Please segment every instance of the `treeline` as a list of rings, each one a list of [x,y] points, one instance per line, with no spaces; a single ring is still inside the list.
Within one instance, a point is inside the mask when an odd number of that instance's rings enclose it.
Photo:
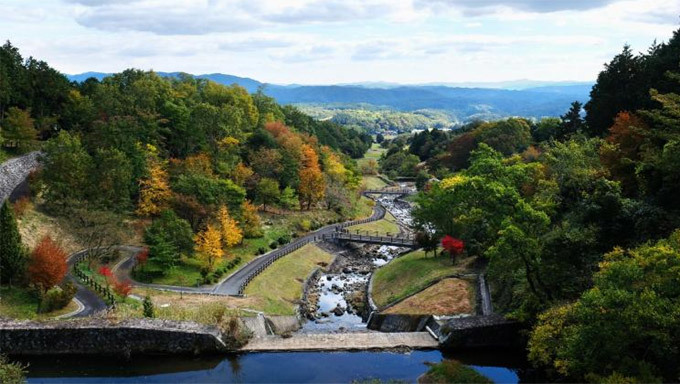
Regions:
[[[375,134],[382,132],[407,133],[417,130],[438,129],[451,128],[457,124],[457,119],[445,111],[426,109],[409,112],[398,111],[390,109],[383,109],[370,105],[363,105],[333,108],[332,106],[301,105],[300,108],[307,113],[319,117],[329,117],[332,122],[364,132]]]
[[[655,45],[645,54],[633,56],[628,47],[605,68],[593,89],[585,118],[581,118],[581,105],[577,103],[559,119],[545,119],[534,124],[523,119],[471,124],[439,145],[442,133],[430,132],[413,137],[407,150],[399,142],[393,144],[400,152],[426,161],[427,169],[442,181],[424,183],[414,215],[422,231],[420,238],[453,236],[464,240],[467,254],[485,260],[495,308],[533,328],[529,340],[529,358],[548,373],[547,380],[609,382],[648,382],[677,381],[680,377],[678,368],[680,335],[680,171],[680,35],[677,31],[669,42]]]
[[[182,75],[176,78],[163,78],[154,73],[132,69],[98,80],[91,78],[81,83],[69,84],[62,75],[40,62],[38,66],[33,59],[23,60],[17,49],[8,42],[1,49],[2,96],[0,105],[4,118],[0,123],[5,150],[15,153],[40,147],[44,153],[42,173],[32,176],[32,190],[44,200],[44,207],[54,214],[91,224],[106,216],[94,212],[122,214],[151,219],[145,238],[150,247],[149,258],[169,267],[178,263],[183,255],[202,257],[206,269],[211,270],[227,249],[240,243],[243,237],[263,236],[255,205],[275,205],[287,209],[331,208],[342,215],[352,215],[358,198],[359,174],[351,157],[361,157],[371,144],[372,138],[329,122],[317,122],[292,107],[282,107],[261,92],[250,94],[239,86],[224,86],[210,81]]]

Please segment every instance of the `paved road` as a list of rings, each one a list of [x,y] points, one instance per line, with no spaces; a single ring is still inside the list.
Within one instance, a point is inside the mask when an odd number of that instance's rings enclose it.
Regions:
[[[105,301],[92,291],[80,283],[76,277],[71,272],[78,256],[81,255],[88,251],[84,250],[70,255],[67,263],[69,272],[66,278],[70,281],[73,282],[77,289],[75,297],[83,306],[81,311],[73,314],[68,317],[84,317],[89,316],[101,311],[106,310],[108,306]]]
[[[283,253],[287,253],[292,249],[299,245],[319,240],[325,235],[332,233],[338,228],[342,228],[353,225],[354,222],[346,222],[326,226],[297,239],[283,247],[256,258],[237,271],[222,282],[214,289],[213,293],[224,295],[239,295],[241,286],[248,280],[248,278],[260,268],[276,258]],[[368,221],[373,221],[382,219],[385,215],[385,209],[381,204],[376,203],[372,214]]]

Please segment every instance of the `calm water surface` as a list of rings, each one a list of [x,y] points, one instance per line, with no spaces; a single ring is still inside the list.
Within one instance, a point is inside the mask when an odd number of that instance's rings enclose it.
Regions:
[[[375,352],[337,352],[333,353],[317,352],[252,353],[222,357],[134,357],[129,361],[104,358],[80,357],[54,357],[28,360],[29,366],[28,383],[192,383],[229,383],[233,382],[254,383],[347,383],[357,380],[372,378],[413,382],[427,370],[426,362],[438,362],[445,358],[457,358],[496,382],[503,383],[518,383],[517,370],[523,363],[511,360],[513,354],[497,354],[481,353],[474,355],[448,356],[439,351],[414,351],[409,353]]]

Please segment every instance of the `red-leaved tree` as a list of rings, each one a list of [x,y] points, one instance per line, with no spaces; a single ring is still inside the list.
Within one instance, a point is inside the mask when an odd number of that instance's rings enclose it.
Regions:
[[[145,248],[136,254],[136,265],[140,266],[142,269],[147,262],[149,257],[149,252],[148,248],[145,247]]]
[[[99,274],[105,278],[107,286],[108,287],[110,280],[113,276],[113,274],[110,268],[106,266],[101,266],[98,271],[98,275]]]
[[[455,262],[455,258],[463,252],[464,248],[464,242],[461,240],[453,237],[449,235],[447,235],[442,238],[441,243],[444,250],[448,252],[451,257],[453,262]]]
[[[45,235],[32,252],[30,261],[28,267],[28,273],[31,282],[39,286],[45,291],[61,282],[66,274],[67,270],[66,253],[53,241],[49,235]]]
[[[112,284],[114,292],[120,296],[125,297],[127,297],[130,293],[132,289],[132,286],[130,280],[117,281],[116,279],[112,279]]]

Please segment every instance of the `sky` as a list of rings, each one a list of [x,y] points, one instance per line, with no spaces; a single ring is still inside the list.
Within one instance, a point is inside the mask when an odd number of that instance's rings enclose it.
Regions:
[[[88,71],[117,72],[132,67],[146,70],[187,72],[195,74],[224,73],[280,84],[330,84],[364,82],[428,83],[491,82],[524,79],[547,81],[593,81],[604,65],[628,43],[636,53],[645,51],[654,40],[665,41],[680,27],[680,0],[0,0],[0,39],[11,41],[25,57],[32,56],[45,61],[63,73],[74,74]]]

